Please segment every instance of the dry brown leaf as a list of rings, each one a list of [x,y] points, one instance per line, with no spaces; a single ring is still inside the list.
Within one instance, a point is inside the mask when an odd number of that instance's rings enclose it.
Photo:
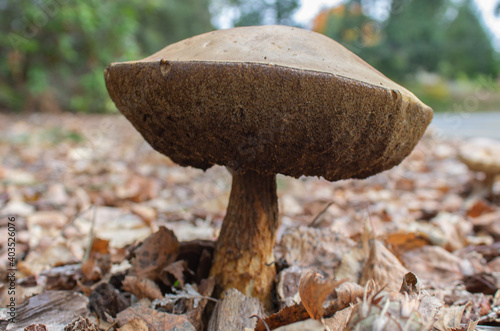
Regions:
[[[432,281],[438,284],[448,284],[454,281],[462,279],[463,276],[461,266],[463,262],[460,258],[437,246],[424,246],[422,248],[407,252],[401,256],[406,266],[410,266],[412,272],[416,274],[423,281]]]
[[[153,223],[157,216],[157,212],[154,208],[141,204],[132,204],[130,208],[133,213],[137,215],[149,226],[154,226],[154,223]]]
[[[362,297],[365,291],[365,288],[356,283],[346,281],[340,284],[335,290],[335,302],[340,306],[347,306],[351,303],[356,302],[356,299]]]
[[[140,176],[134,174],[128,178],[126,182],[121,186],[116,187],[115,191],[118,198],[123,199],[127,199],[136,202],[140,202],[153,199],[157,197],[160,190],[160,186],[157,181],[151,178]]]
[[[98,267],[95,259],[93,255],[92,257],[90,257],[81,265],[81,269],[86,280],[92,281],[96,281],[102,278],[102,272]]]
[[[116,320],[119,327],[124,326],[131,321],[138,318],[138,316],[146,323],[149,331],[179,330],[188,331],[195,331],[194,326],[189,321],[185,315],[178,315],[161,312],[142,305],[139,305],[127,308],[118,314]]]
[[[362,273],[361,280],[362,285],[367,284],[368,280],[373,280],[377,284],[384,286],[388,289],[394,291],[398,291],[400,288],[401,280],[408,271],[400,262],[383,244],[383,243],[377,240],[372,240],[370,243],[370,251],[369,256],[365,263]]]
[[[286,307],[276,313],[271,315],[263,320],[258,320],[254,331],[267,331],[266,324],[271,330],[281,326],[308,319],[310,317],[308,313],[301,302],[292,306]]]
[[[465,305],[446,307],[440,309],[436,316],[437,320],[434,324],[434,327],[440,331],[451,331],[460,328],[461,319],[465,309],[469,304]]]
[[[417,233],[401,230],[383,236],[383,239],[386,245],[399,256],[403,253],[411,250],[425,246],[430,244],[430,241],[425,237]]]
[[[364,268],[364,264],[368,256],[368,247],[363,242],[359,242],[356,246],[352,248],[349,252],[343,255],[341,263],[339,267],[336,271],[336,278],[347,279],[353,282],[359,283],[363,268]]]
[[[166,266],[160,273],[159,278],[166,286],[171,286],[175,283],[170,281],[170,274],[179,282],[180,288],[184,288],[184,273],[187,269],[187,262],[183,260],[178,260]]]
[[[444,236],[445,242],[440,246],[442,246],[449,251],[453,251],[464,248],[469,245],[467,237],[472,231],[472,224],[466,221],[463,217],[449,213],[445,212],[440,212],[430,223],[440,228]]]
[[[351,316],[353,308],[351,307],[347,307],[335,313],[333,317],[326,318],[322,320],[323,324],[328,327],[330,331],[344,331],[346,328]]]
[[[101,239],[96,237],[93,240],[90,254],[95,253],[105,254],[109,254],[109,240]]]
[[[324,278],[323,276],[316,272],[309,272],[301,279],[299,287],[299,293],[304,306],[311,318],[320,320],[323,317],[324,313],[323,305],[327,297],[332,294],[335,289],[346,280],[329,280]]]
[[[138,317],[129,321],[124,325],[117,330],[122,331],[149,331],[149,329],[147,323],[142,319]]]
[[[467,207],[466,215],[470,217],[475,218],[484,214],[487,214],[495,211],[495,209],[486,201],[482,199],[479,199],[472,201]]]
[[[94,238],[89,256],[87,260],[82,263],[81,269],[86,279],[92,281],[96,281],[102,278],[110,269],[111,261],[110,263],[109,246],[109,240],[105,240],[98,238]]]
[[[133,294],[140,299],[143,298],[147,298],[151,300],[164,298],[161,291],[157,284],[150,279],[144,278],[139,278],[135,276],[126,276],[123,282],[123,288],[124,290]]]
[[[408,273],[404,275],[402,284],[400,290],[401,293],[406,293],[411,294],[413,293],[418,294],[418,291],[417,286],[418,280],[415,274],[411,272]]]
[[[81,316],[80,316],[76,318],[64,328],[64,331],[98,331],[98,329],[96,325],[90,322],[88,318],[85,318]]]
[[[135,251],[135,258],[131,261],[132,267],[129,274],[148,279],[156,280],[159,274],[164,267],[175,261],[179,250],[179,243],[173,231],[161,226],[158,231],[147,238]]]

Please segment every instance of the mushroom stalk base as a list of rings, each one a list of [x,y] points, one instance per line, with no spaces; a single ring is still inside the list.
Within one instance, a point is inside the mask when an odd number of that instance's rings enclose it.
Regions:
[[[264,303],[269,302],[272,286],[276,272],[274,261],[273,249],[275,242],[275,232],[279,225],[276,186],[276,175],[262,175],[255,172],[247,172],[243,174],[233,174],[232,187],[227,210],[216,246],[213,264],[210,275],[215,278],[217,286],[216,292],[220,295],[227,289],[235,288],[247,296],[259,298]]]

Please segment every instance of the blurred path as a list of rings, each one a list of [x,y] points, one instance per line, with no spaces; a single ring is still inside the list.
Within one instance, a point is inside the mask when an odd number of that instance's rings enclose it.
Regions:
[[[430,126],[440,131],[446,136],[452,136],[469,138],[470,137],[487,137],[500,140],[500,111],[498,112],[450,113],[435,113],[433,120]]]

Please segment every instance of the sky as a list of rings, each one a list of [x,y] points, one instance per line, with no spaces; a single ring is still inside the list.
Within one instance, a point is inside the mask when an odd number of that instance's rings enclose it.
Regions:
[[[324,8],[330,8],[342,2],[342,0],[301,0],[301,5],[299,10],[295,13],[294,17],[296,21],[303,24],[307,28],[311,28],[311,20]],[[500,51],[500,18],[494,17],[493,12],[496,0],[474,0],[481,12],[484,22],[491,32],[494,44],[496,49]]]

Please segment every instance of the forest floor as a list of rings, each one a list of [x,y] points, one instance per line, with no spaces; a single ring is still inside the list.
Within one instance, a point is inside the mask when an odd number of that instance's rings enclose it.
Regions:
[[[474,193],[484,175],[470,171],[456,157],[463,140],[429,130],[414,151],[400,166],[365,180],[347,180],[332,183],[322,179],[278,176],[277,183],[281,224],[275,250],[278,272],[271,310],[265,310],[258,302],[233,291],[223,299],[211,298],[214,283],[208,277],[213,249],[224,215],[232,180],[225,168],[216,166],[206,171],[181,167],[153,150],[121,115],[0,115],[0,304],[0,329],[27,330],[148,330],[223,330],[228,324],[235,330],[266,330],[289,324],[287,330],[363,330],[378,326],[380,330],[500,330],[500,214],[500,181],[494,187],[497,197],[488,200]],[[144,271],[159,259],[167,262],[152,274]],[[136,254],[140,249],[158,257],[153,261]],[[15,260],[9,258],[9,244],[15,240]],[[17,323],[7,323],[13,317]]]

